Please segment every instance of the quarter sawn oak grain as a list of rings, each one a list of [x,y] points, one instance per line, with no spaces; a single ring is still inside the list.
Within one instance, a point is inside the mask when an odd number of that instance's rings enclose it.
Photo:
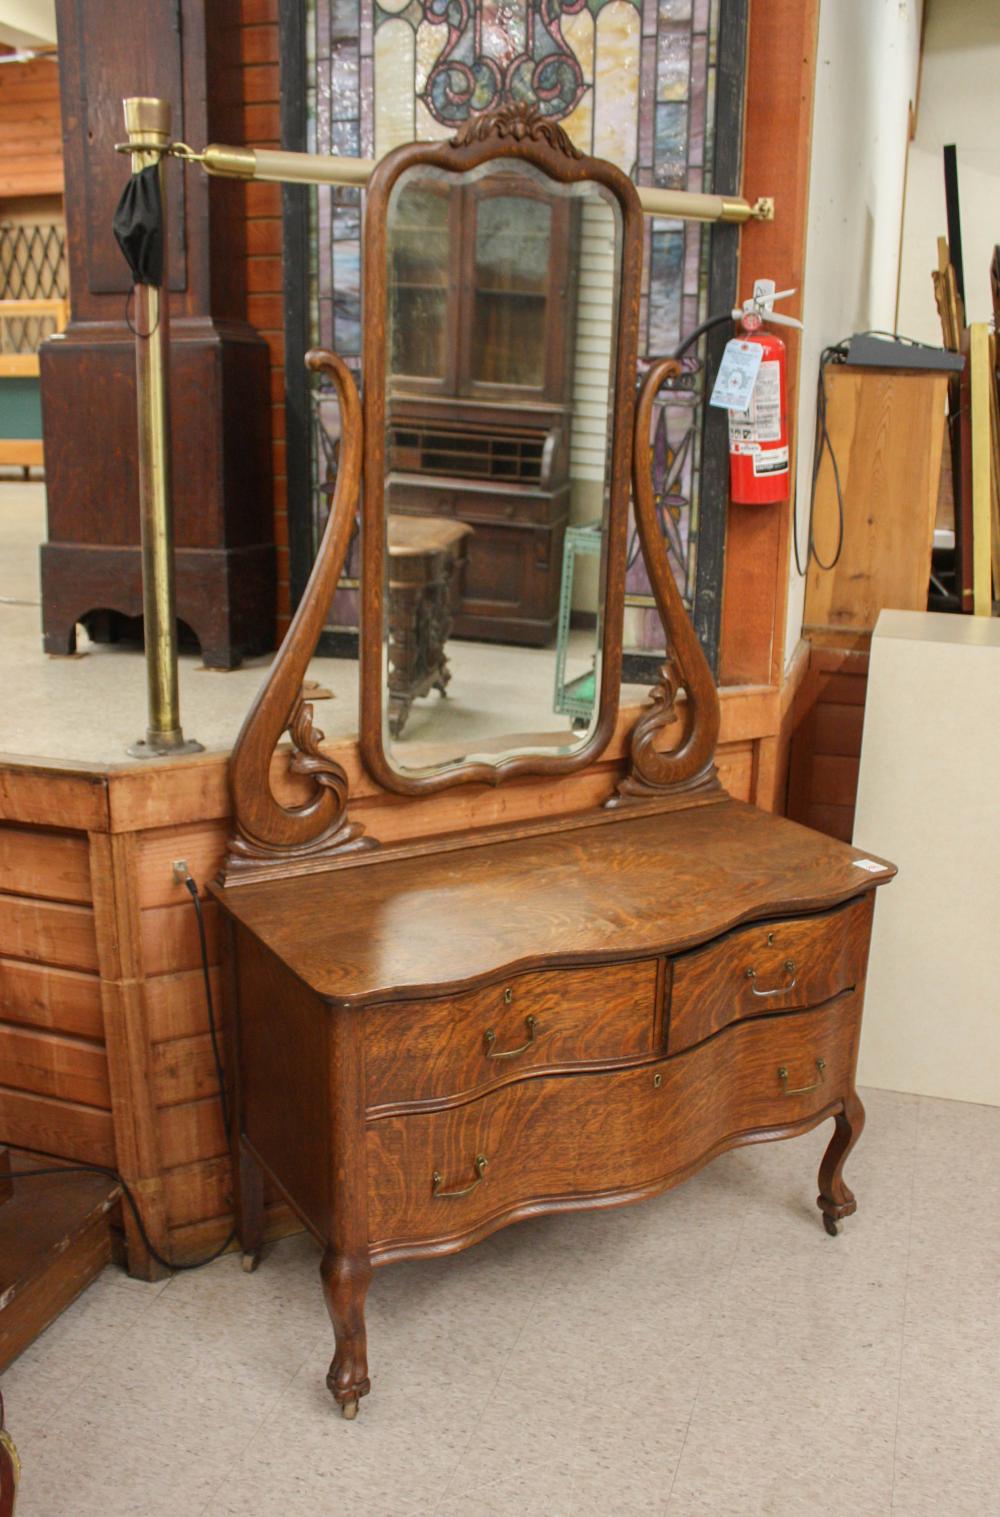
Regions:
[[[225,908],[321,995],[344,1002],[368,1002],[473,985],[507,968],[539,966],[554,958],[597,961],[681,950],[706,941],[745,920],[821,910],[870,889],[874,876],[854,864],[862,852],[739,802],[727,802],[660,814],[627,811],[614,824],[435,854],[432,842],[420,857],[373,862],[344,872],[286,880],[279,891],[269,884],[248,885],[221,895]],[[881,881],[896,871],[886,863]]]

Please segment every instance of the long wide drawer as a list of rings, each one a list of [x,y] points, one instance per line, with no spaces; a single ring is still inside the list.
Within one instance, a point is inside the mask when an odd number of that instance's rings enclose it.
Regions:
[[[473,1092],[529,1070],[637,1057],[653,1052],[657,973],[656,960],[520,974],[471,992],[427,1000],[383,1004],[366,1013],[366,1082],[368,1109],[415,1101],[434,1100]]]
[[[795,1125],[823,1110],[847,1090],[852,1073],[860,998],[849,994],[816,1011],[741,1023],[685,1054],[614,1072],[542,1077],[509,1085],[451,1109],[387,1117],[368,1123],[369,1237],[375,1254],[408,1245],[459,1246],[470,1232],[487,1232],[526,1213],[575,1198],[613,1197],[660,1188],[750,1131]]]
[[[673,963],[667,1048],[672,1053],[691,1047],[735,1021],[756,1015],[815,1006],[864,980],[871,928],[874,890],[849,905],[822,915],[756,923],[735,930],[716,942],[677,958]]]

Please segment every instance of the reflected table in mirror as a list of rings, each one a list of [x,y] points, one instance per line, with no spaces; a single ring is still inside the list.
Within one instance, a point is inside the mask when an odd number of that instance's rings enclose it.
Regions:
[[[461,587],[471,526],[439,517],[388,516],[388,610],[389,632],[388,661],[389,729],[394,738],[401,736],[413,701],[435,689],[444,697],[450,677],[445,649]]]

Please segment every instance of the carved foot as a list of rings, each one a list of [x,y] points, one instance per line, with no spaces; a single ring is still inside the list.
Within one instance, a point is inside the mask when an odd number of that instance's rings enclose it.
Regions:
[[[845,1097],[843,1110],[836,1115],[834,1132],[820,1166],[818,1206],[822,1213],[826,1230],[832,1237],[837,1235],[837,1222],[857,1211],[857,1202],[852,1192],[843,1180],[843,1169],[847,1158],[861,1134],[865,1121],[864,1108],[855,1090]]]
[[[325,1381],[346,1420],[352,1420],[357,1416],[359,1399],[370,1392],[367,1364],[367,1348],[364,1306],[372,1271],[367,1260],[347,1259],[327,1248],[320,1269],[326,1303],[335,1334],[336,1351]]]

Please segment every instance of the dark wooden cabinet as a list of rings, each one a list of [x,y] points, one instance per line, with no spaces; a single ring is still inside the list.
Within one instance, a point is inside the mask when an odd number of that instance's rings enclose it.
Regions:
[[[76,623],[86,621],[95,635],[108,636],[142,613],[134,343],[127,306],[131,275],[111,233],[113,211],[129,173],[129,160],[113,150],[124,135],[122,97],[156,95],[171,102],[173,136],[194,142],[243,140],[239,4],[234,0],[173,0],[168,5],[136,6],[121,0],[59,0],[58,17],[71,318],[63,336],[42,346],[40,361],[47,483],[48,541],[42,548],[43,645],[50,654],[73,650]],[[167,163],[167,265],[171,327],[170,366],[177,615],[197,636],[206,664],[228,667],[274,646],[276,578],[272,491],[270,359],[266,341],[247,323],[244,187],[190,171],[174,158]]]
[[[569,448],[577,207],[542,193],[526,194],[524,182],[497,177],[448,196],[431,182],[400,200],[401,217],[395,226],[389,280],[393,338],[389,403],[389,494],[392,512],[454,517],[472,527],[464,585],[452,630],[459,636],[545,646],[555,634],[563,538],[570,511]]]

